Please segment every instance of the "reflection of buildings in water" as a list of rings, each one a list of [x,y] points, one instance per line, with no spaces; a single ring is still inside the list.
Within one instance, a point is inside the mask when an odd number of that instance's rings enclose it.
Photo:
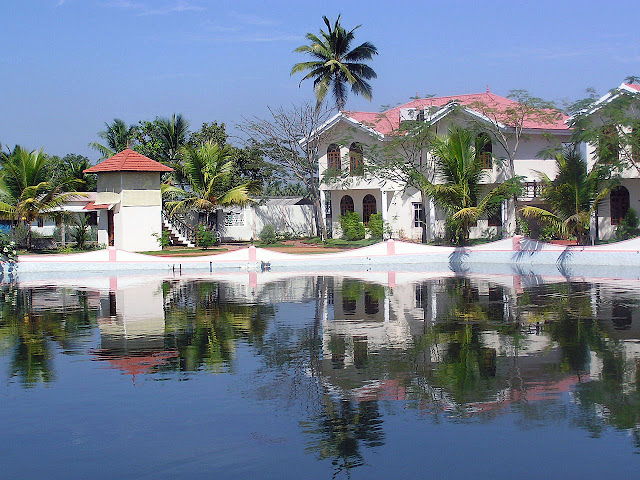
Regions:
[[[125,288],[117,288],[117,282],[112,286],[116,289],[101,297],[101,308],[102,314],[98,321],[101,339],[99,349],[94,352],[98,360],[105,360],[113,367],[132,375],[135,380],[135,374],[149,373],[156,367],[163,365],[171,358],[177,357],[177,351],[165,349],[165,327],[162,280],[129,285]]]
[[[71,310],[81,310],[85,309],[95,311],[100,309],[100,302],[101,298],[99,292],[94,290],[73,288],[56,286],[39,286],[29,290],[31,311],[35,313],[53,312],[67,312]]]
[[[623,364],[618,368],[623,388],[623,393],[627,394],[637,390],[637,383],[640,378],[640,295],[637,290],[597,284],[590,285],[592,305],[597,323],[606,336],[608,347],[614,356]],[[606,369],[602,356],[591,352],[591,377],[595,380],[601,380],[607,374]]]
[[[470,414],[497,409],[514,402],[550,399],[587,379],[590,375],[576,376],[572,372],[558,373],[557,367],[562,361],[561,348],[542,327],[537,316],[529,314],[526,308],[517,308],[517,291],[522,288],[521,280],[508,278],[505,283],[479,278],[468,279],[442,278],[419,282],[402,283],[402,274],[397,274],[392,288],[354,282],[348,278],[338,277],[328,280],[327,294],[323,297],[322,322],[323,343],[320,370],[325,385],[336,394],[347,395],[357,400],[388,399],[422,399],[437,411],[455,411]],[[479,330],[473,355],[479,370],[476,374],[491,380],[485,390],[471,396],[462,403],[446,385],[438,385],[447,364],[460,348],[457,339],[438,326],[450,321],[476,327],[514,322],[517,317],[522,322],[515,337],[492,329]]]

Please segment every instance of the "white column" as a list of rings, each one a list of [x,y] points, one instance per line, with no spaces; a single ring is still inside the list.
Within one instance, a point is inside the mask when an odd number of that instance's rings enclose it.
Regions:
[[[389,323],[390,321],[390,299],[387,292],[385,296],[384,301],[384,323]]]
[[[320,192],[320,196],[321,212],[321,216],[324,220],[323,219],[326,228],[328,229],[326,210],[326,191],[321,189]],[[320,236],[322,232],[316,232],[317,235]],[[330,191],[329,194],[330,196]]]
[[[387,191],[383,190],[381,190],[381,210],[382,218],[385,223],[387,222],[388,214],[388,204]]]
[[[429,224],[428,235],[429,240],[433,240],[435,236],[436,226],[436,215],[435,204],[430,197],[426,199],[427,206],[426,204],[425,207],[428,213],[428,220]]]

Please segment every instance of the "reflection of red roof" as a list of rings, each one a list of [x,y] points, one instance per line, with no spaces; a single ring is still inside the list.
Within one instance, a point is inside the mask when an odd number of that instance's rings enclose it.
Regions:
[[[84,171],[86,173],[112,172],[119,171],[134,171],[157,172],[170,172],[174,170],[167,166],[153,160],[128,148],[121,152],[98,164],[89,168]]]
[[[474,103],[485,105],[487,110],[499,112],[517,106],[519,102],[487,92],[487,93],[472,94],[427,98],[414,100],[406,104],[395,107],[382,113],[346,111],[341,113],[385,135],[389,134],[399,127],[400,119],[400,109],[410,108],[443,107],[450,102],[455,101],[459,104],[481,113],[480,108],[474,108]],[[524,121],[524,128],[552,130],[568,130],[564,122],[569,118],[561,113],[557,118],[547,122],[540,119],[532,118]],[[504,123],[498,114],[498,120]]]
[[[406,388],[401,384],[399,380],[393,379],[387,379],[357,388],[352,391],[354,396],[357,401],[384,400],[406,400]]]
[[[137,374],[145,374],[152,373],[152,368],[165,364],[169,359],[178,357],[177,351],[167,351],[157,352],[147,355],[139,355],[123,356],[119,357],[106,354],[101,354],[98,350],[95,360],[106,361],[110,364],[110,368],[122,370],[126,374],[132,375],[134,380]]]

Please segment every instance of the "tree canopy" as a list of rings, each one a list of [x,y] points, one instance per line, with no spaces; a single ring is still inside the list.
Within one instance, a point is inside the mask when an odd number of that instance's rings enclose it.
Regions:
[[[377,77],[376,72],[364,62],[378,54],[377,48],[369,42],[365,42],[351,49],[351,45],[355,37],[354,33],[360,25],[348,31],[340,25],[341,16],[339,14],[333,25],[327,17],[322,17],[328,31],[320,30],[320,36],[310,33],[305,36],[310,43],[297,48],[293,51],[309,55],[313,60],[295,64],[291,71],[291,75],[301,72],[309,71],[302,79],[300,83],[308,79],[313,79],[314,90],[317,101],[317,107],[321,104],[330,90],[335,100],[337,109],[342,110],[346,103],[348,85],[355,95],[361,95],[371,101],[372,96],[372,86],[366,81]]]

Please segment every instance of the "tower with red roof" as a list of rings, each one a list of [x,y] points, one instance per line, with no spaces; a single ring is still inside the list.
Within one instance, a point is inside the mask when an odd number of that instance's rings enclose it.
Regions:
[[[128,148],[112,157],[86,170],[85,173],[93,173],[97,175],[97,199],[84,208],[98,212],[98,242],[119,249],[130,251],[149,251],[161,249],[156,236],[161,235],[162,221],[162,202],[160,186],[162,173],[172,172],[172,169]]]

